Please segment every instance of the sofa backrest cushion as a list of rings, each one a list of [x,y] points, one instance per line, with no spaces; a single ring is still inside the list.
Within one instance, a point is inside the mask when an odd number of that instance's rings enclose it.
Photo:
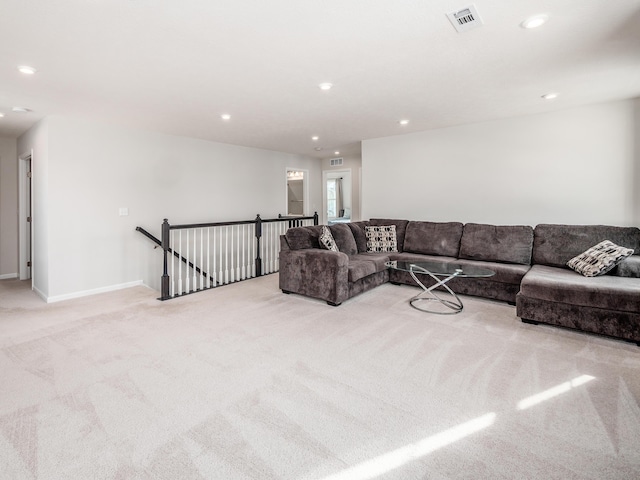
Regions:
[[[354,255],[358,253],[358,248],[351,229],[349,228],[347,224],[337,224],[329,226],[329,227],[339,251],[349,255]]]
[[[409,220],[385,219],[375,218],[377,219],[370,219],[369,224],[371,226],[379,226],[396,225],[396,233],[397,247],[399,252],[403,252],[406,231]],[[366,252],[366,246],[365,249]]]
[[[633,227],[622,227],[599,225],[583,225],[541,224],[535,227],[534,234],[533,263],[551,266],[569,268],[565,265],[569,260],[604,240],[609,240],[620,246],[633,249],[635,255],[640,255],[640,229]]]
[[[285,235],[286,240],[291,250],[296,250],[312,248],[320,248],[319,239],[322,232],[322,226],[308,226],[304,227],[296,227],[288,229]]]
[[[464,230],[462,235],[459,258],[467,259],[527,265],[531,263],[534,235],[532,226],[517,225],[501,226],[482,224],[469,223],[464,225]]]
[[[358,253],[363,253],[367,251],[366,227],[371,223],[367,221],[361,221],[359,222],[353,222],[345,224],[351,229],[357,246]]]
[[[454,257],[458,256],[463,229],[463,224],[456,222],[448,222],[444,223],[438,222],[416,221],[410,221],[407,227],[403,251],[411,253],[416,253],[430,255],[438,255]]]

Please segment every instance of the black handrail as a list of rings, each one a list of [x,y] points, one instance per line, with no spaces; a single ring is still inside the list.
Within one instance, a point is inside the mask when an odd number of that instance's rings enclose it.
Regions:
[[[159,246],[161,246],[161,241],[156,237],[141,227],[136,227],[136,231],[138,231],[144,235]]]
[[[246,220],[226,222],[200,223],[195,224],[169,225],[170,230],[204,228],[210,227],[231,226],[240,225],[255,224],[260,216],[259,213],[254,220]],[[318,225],[318,215],[316,211],[313,216],[300,217],[298,216],[279,216],[279,218],[269,219],[261,219],[261,223],[276,222],[286,220],[295,220],[299,221],[306,220],[314,220],[314,224]]]
[[[198,267],[177,252],[174,252],[173,249],[169,248],[169,252],[186,264],[191,268],[195,268],[195,271],[205,277],[208,277],[211,282],[215,282],[215,279],[210,275],[207,274],[207,272],[204,272]],[[162,242],[156,237],[141,227],[136,227],[136,231],[138,231],[155,243],[160,247],[162,246]],[[217,282],[218,284],[221,282]]]
[[[314,225],[318,225],[318,216],[317,212],[314,212],[314,215],[310,217],[288,216],[284,216],[279,214],[277,219],[262,220],[265,222],[273,222],[285,220],[288,220],[288,228],[298,227],[303,225],[303,220],[307,220],[312,219],[314,220]]]

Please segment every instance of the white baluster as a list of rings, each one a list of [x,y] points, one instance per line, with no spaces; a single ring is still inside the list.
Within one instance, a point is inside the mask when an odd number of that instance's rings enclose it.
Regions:
[[[247,276],[252,279],[253,275],[253,266],[252,268],[254,257],[252,256],[253,252],[253,246],[255,242],[253,235],[253,226],[249,223],[247,230]]]
[[[217,227],[218,234],[219,254],[218,258],[219,270],[219,282],[221,285],[224,284],[223,259],[222,249],[223,247],[223,241],[222,234],[224,227]]]
[[[193,238],[192,245],[193,250],[192,254],[188,258],[188,260],[192,265],[190,272],[191,274],[191,292],[197,291],[197,281],[195,267],[197,256],[197,251],[195,243],[197,234],[195,229],[191,229],[191,234]]]
[[[200,228],[200,272],[198,275],[200,278],[200,290],[204,290],[204,275],[201,274],[204,272],[204,228]]]
[[[189,230],[186,230],[186,260],[187,262],[185,266],[185,293],[188,293],[190,291],[189,282],[190,277],[189,264],[189,250],[190,246],[189,235]]]
[[[218,265],[217,259],[216,240],[216,236],[217,228],[213,226],[213,279],[214,287],[216,287],[218,283],[219,274],[218,273],[216,265]]]
[[[235,242],[234,240],[235,238],[233,225],[231,225],[231,248],[229,251],[229,261],[231,264],[231,283],[235,282],[236,280],[236,269],[234,268],[233,257],[233,246]]]
[[[182,294],[183,293],[182,272],[182,262],[180,258],[178,258],[179,275],[178,284],[178,294]],[[178,248],[180,249],[176,250],[174,247],[174,252],[179,252],[180,256],[181,255],[182,249],[182,230],[179,230],[179,235]]]
[[[271,273],[273,269],[273,261],[272,242],[272,238],[273,224],[269,224],[269,228],[267,232],[266,244],[265,246],[268,252],[268,264],[267,273]]]
[[[207,227],[207,273],[206,282],[207,288],[211,288],[211,280],[210,259],[210,229],[211,228]]]
[[[236,245],[236,261],[235,265],[236,271],[236,277],[237,281],[242,280],[240,271],[241,267],[240,260],[241,240],[240,229],[240,225],[237,225],[235,229]]]
[[[170,252],[171,258],[171,270],[170,293],[170,297],[173,297],[175,294],[175,274],[174,269],[175,265],[173,253]],[[172,229],[170,232],[170,243],[169,247],[172,252],[174,251],[174,233],[175,233]]]
[[[240,235],[242,240],[242,244],[241,248],[242,252],[241,273],[241,279],[245,279],[246,278],[245,257],[245,226],[243,223]]]
[[[229,276],[228,255],[228,226],[224,226],[225,242],[225,249],[224,253],[225,257],[225,267],[224,278],[225,284],[229,284]]]

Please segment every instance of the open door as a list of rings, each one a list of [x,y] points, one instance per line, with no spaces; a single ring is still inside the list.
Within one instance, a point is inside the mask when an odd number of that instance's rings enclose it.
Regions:
[[[33,259],[32,261],[33,241],[32,192],[32,158],[30,154],[19,157],[19,215],[19,280],[25,280],[32,279]]]

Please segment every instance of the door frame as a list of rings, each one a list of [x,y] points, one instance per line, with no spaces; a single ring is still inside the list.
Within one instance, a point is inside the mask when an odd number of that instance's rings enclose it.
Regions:
[[[33,188],[33,151],[18,156],[19,194],[19,206],[18,210],[19,218],[19,237],[18,246],[19,252],[18,259],[19,263],[18,268],[18,275],[20,280],[24,280],[31,279],[33,289],[34,256],[33,199],[34,195]],[[29,214],[30,209],[31,222],[26,221]],[[28,177],[28,171],[32,171],[31,178]],[[31,263],[31,267],[27,266],[30,257]]]
[[[321,223],[325,225],[328,223],[327,210],[328,205],[327,194],[327,190],[326,185],[330,174],[332,178],[336,176],[343,176],[348,175],[349,181],[351,182],[350,187],[350,193],[351,195],[350,202],[352,214],[353,216],[353,207],[352,168],[344,168],[339,170],[323,170],[322,175],[322,208]]]
[[[288,216],[288,178],[287,173],[291,171],[303,172],[303,216],[310,216],[309,211],[309,170],[304,169],[300,168],[290,167],[286,167],[285,170],[284,179],[285,203],[284,216]]]

